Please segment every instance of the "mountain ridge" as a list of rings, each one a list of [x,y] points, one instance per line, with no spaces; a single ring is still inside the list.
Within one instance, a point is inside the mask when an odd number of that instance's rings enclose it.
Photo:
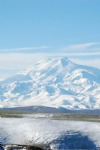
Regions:
[[[0,107],[12,107],[33,106],[43,106],[59,108],[60,107],[67,109],[99,109],[100,107],[100,69],[99,69],[92,67],[81,65],[76,64],[71,61],[66,57],[59,57],[55,58],[50,58],[43,60],[16,74],[16,75],[6,79],[2,81],[0,81]]]

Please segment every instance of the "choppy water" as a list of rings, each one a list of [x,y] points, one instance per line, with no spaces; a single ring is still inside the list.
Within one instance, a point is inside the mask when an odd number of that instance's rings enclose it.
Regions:
[[[3,144],[9,144],[36,145],[44,145],[45,148],[49,146],[53,149],[51,150],[58,150],[77,149],[81,149],[98,150],[100,146],[100,123],[87,122],[75,121],[63,121],[47,119],[31,118],[0,118],[0,142]]]

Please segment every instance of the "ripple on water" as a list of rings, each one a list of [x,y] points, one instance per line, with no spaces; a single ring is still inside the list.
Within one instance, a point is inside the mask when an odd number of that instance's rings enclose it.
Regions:
[[[81,149],[81,150],[85,149],[86,150],[86,149],[91,150],[98,150],[100,149],[96,147],[95,143],[88,138],[88,136],[83,135],[80,133],[75,133],[77,132],[72,133],[68,132],[70,133],[66,132],[68,133],[62,135],[52,142],[50,144],[51,149],[56,150],[68,150],[72,149],[70,150],[74,149],[77,150]]]

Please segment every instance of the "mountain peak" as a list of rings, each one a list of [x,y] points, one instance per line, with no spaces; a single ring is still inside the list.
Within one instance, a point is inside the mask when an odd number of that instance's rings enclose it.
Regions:
[[[72,62],[66,57],[52,57],[50,58],[46,58],[44,62],[44,60],[41,62],[45,63],[43,62],[47,63],[51,63],[54,64],[52,63],[57,64],[64,66],[66,66],[70,63]]]
[[[53,60],[62,61],[70,61],[67,57],[59,56],[57,57],[50,57],[46,59],[49,61]]]
[[[12,77],[0,82],[0,107],[2,106],[6,107],[17,106],[44,106],[63,107],[69,109],[85,109],[100,108],[100,70],[92,67],[84,66],[76,64],[71,61],[66,57],[53,57],[51,58],[47,58],[30,67],[16,75]]]
[[[70,62],[67,57],[63,57],[60,59],[62,66],[64,66],[68,65],[69,61]]]

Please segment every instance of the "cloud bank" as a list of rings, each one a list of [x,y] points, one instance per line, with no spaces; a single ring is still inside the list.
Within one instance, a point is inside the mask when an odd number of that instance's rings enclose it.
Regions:
[[[28,67],[29,66],[35,63],[40,60],[48,57],[65,56],[72,60],[73,61],[80,64],[93,66],[99,68],[100,68],[100,42],[93,42],[95,43],[91,43],[75,44],[66,46],[63,48],[62,49],[52,48],[50,52],[49,47],[50,46],[31,47],[17,48],[13,49],[8,49],[0,50],[0,76],[9,76],[14,73]],[[30,52],[31,50],[31,54]]]

